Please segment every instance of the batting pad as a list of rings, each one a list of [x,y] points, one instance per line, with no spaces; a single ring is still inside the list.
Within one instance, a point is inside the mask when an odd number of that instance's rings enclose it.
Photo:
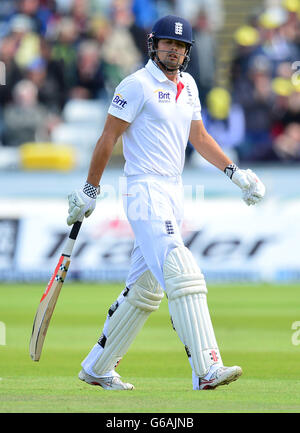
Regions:
[[[174,249],[170,252],[164,264],[164,274],[166,290],[171,314],[174,327],[179,337],[188,350],[191,356],[195,375],[202,377],[206,375],[211,365],[217,362],[222,363],[209,313],[206,296],[207,290],[204,278],[192,254],[186,247],[182,246]]]
[[[100,376],[115,368],[129,348],[134,339],[144,324],[151,312],[156,311],[159,307],[161,301],[164,295],[163,291],[161,287],[150,271],[146,271],[139,278],[134,285],[130,288],[129,293],[125,300],[116,310],[112,315],[109,320],[107,331],[107,339],[103,350],[93,367],[93,370],[96,375]]]

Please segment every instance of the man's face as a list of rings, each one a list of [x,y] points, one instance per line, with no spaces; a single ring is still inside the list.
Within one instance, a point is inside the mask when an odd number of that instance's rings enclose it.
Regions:
[[[168,39],[160,39],[158,42],[158,49],[157,54],[159,58],[168,68],[173,69],[178,68],[183,62],[185,57],[186,49],[187,48],[185,43],[180,41]]]

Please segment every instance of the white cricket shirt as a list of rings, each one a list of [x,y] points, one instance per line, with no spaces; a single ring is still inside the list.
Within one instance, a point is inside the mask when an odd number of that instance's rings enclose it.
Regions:
[[[114,116],[130,123],[130,125],[122,136],[125,162],[124,172],[127,176],[147,173],[168,176],[176,176],[181,175],[184,166],[185,152],[190,130],[191,120],[201,120],[201,107],[196,84],[192,76],[187,73],[182,73],[182,77],[178,76],[179,83],[177,85],[168,79],[162,71],[155,65],[153,61],[149,60],[145,67],[125,78],[117,87],[108,112]]]

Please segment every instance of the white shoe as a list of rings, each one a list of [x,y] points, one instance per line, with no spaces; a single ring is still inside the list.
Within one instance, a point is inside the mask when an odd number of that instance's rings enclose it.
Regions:
[[[120,378],[119,375],[114,376],[104,377],[97,378],[88,374],[82,369],[79,373],[78,375],[79,379],[91,385],[101,386],[103,388],[107,390],[134,390],[135,388],[132,384],[128,383],[123,383]]]
[[[242,370],[240,366],[226,367],[223,366],[216,369],[208,379],[203,378],[199,378],[199,390],[208,390],[216,388],[217,386],[224,385],[228,384],[238,379],[242,374]]]

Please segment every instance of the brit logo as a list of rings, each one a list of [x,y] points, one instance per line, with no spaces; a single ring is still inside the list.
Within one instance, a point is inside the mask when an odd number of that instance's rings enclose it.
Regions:
[[[171,102],[170,96],[170,92],[166,92],[162,90],[164,89],[158,89],[153,93],[157,93],[158,95],[158,102],[161,103],[167,103]]]
[[[126,106],[127,102],[123,97],[121,94],[117,94],[112,101],[112,105],[117,108],[120,109],[124,108]]]
[[[176,22],[175,25],[175,34],[180,35],[182,35],[183,31],[183,24],[180,22]]]

